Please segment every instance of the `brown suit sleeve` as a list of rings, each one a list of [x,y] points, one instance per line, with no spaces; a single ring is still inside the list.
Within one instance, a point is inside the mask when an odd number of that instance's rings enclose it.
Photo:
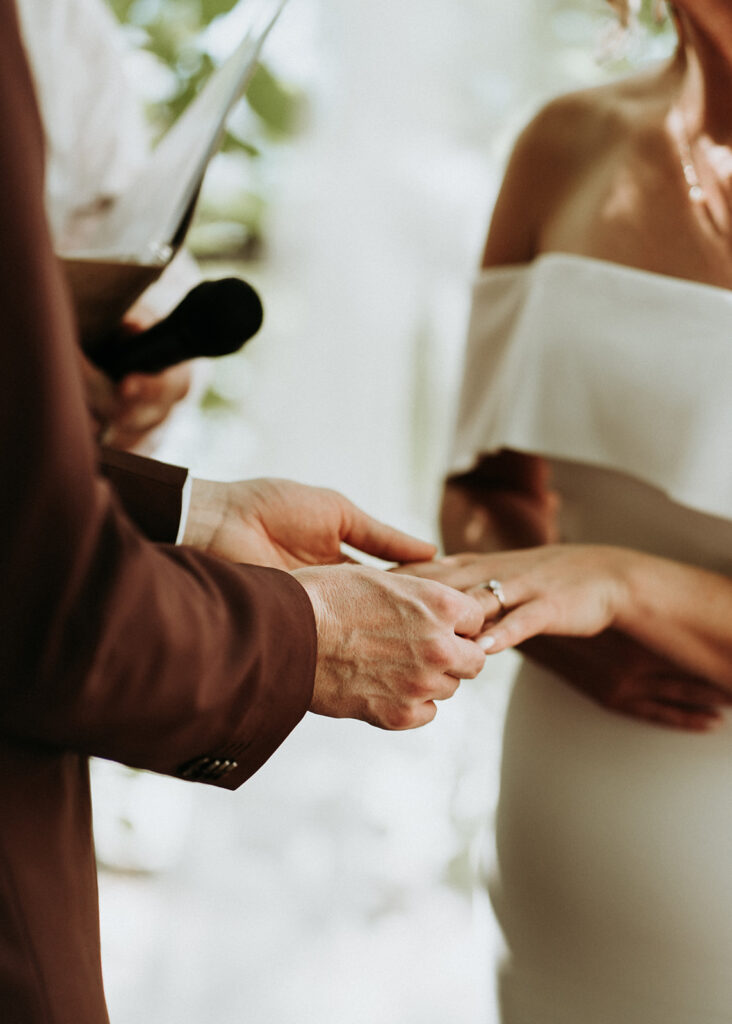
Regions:
[[[148,539],[160,542],[175,543],[181,520],[184,486],[189,475],[187,469],[134,454],[102,446],[99,458],[100,473],[110,482],[126,513]]]
[[[311,698],[316,650],[313,614],[306,593],[291,576],[271,569],[230,565],[187,549],[154,545],[142,538],[118,507],[108,485],[97,477],[75,354],[75,336],[67,293],[50,245],[42,207],[42,135],[12,0],[0,0],[0,425],[3,437],[0,477],[0,736],[103,756],[153,770],[214,780],[237,762],[222,781],[232,789],[255,771],[272,753],[305,712]]]

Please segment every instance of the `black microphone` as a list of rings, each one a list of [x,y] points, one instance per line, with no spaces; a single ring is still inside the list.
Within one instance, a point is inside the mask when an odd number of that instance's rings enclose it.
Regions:
[[[255,290],[246,282],[235,277],[199,283],[169,315],[151,328],[136,334],[113,333],[95,341],[87,353],[91,361],[115,381],[131,373],[156,373],[168,367],[193,358],[227,355],[236,351],[259,330],[263,319],[262,304]]]

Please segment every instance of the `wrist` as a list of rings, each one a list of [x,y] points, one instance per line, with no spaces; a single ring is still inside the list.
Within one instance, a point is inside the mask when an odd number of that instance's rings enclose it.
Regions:
[[[643,589],[647,571],[645,564],[647,556],[629,549],[613,548],[610,570],[611,585],[611,626],[627,634],[632,634],[640,616],[643,615]]]
[[[190,499],[185,527],[181,543],[206,551],[221,527],[225,515],[226,501],[224,496],[226,485],[219,482],[193,478],[191,486]]]
[[[302,586],[312,606],[317,640],[317,659],[313,692],[310,710],[320,714],[330,714],[334,679],[341,679],[344,674],[337,669],[333,672],[334,641],[337,645],[339,635],[337,618],[330,593],[331,570],[322,567],[294,570],[290,573]]]

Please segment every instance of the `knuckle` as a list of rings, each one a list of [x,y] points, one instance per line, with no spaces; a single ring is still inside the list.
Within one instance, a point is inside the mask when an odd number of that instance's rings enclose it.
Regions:
[[[430,637],[425,643],[423,650],[423,661],[427,666],[441,669],[449,665],[452,659],[452,653],[451,644],[447,637]]]
[[[441,687],[440,693],[436,695],[436,699],[445,700],[450,699],[457,691],[461,682],[461,678],[451,676],[443,676],[443,684]],[[464,674],[462,678],[467,678]]]
[[[401,704],[397,705],[391,704],[384,709],[379,716],[379,720],[382,728],[391,731],[395,731],[404,730],[412,727],[415,723],[415,708],[408,704]]]
[[[435,615],[441,618],[445,618],[449,616],[452,605],[452,591],[437,581],[424,581],[427,586],[426,595],[428,597],[429,605]]]
[[[485,664],[486,656],[482,651],[479,651],[473,664],[462,672],[462,678],[469,679],[473,679],[477,677],[483,669]]]
[[[429,672],[423,669],[417,669],[401,682],[401,694],[405,706],[410,706],[424,699],[430,695],[432,690],[429,679]]]

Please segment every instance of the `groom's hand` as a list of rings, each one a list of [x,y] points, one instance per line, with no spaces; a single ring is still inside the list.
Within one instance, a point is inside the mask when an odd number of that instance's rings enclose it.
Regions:
[[[308,593],[314,609],[318,636],[318,658],[311,711],[327,716],[356,718],[386,729],[403,730],[427,724],[436,714],[435,701],[451,698],[462,678],[474,678],[484,666],[485,654],[473,639],[482,628],[484,617],[482,606],[473,598],[436,582],[391,574],[381,570],[352,565],[301,569],[293,573]]]
[[[346,543],[363,552],[393,562],[430,560],[435,554],[434,546],[411,537],[369,516],[336,491],[273,478],[229,483],[194,480],[184,542],[234,562],[246,562],[290,570],[307,566],[336,564],[347,560],[341,552],[341,543]]]

